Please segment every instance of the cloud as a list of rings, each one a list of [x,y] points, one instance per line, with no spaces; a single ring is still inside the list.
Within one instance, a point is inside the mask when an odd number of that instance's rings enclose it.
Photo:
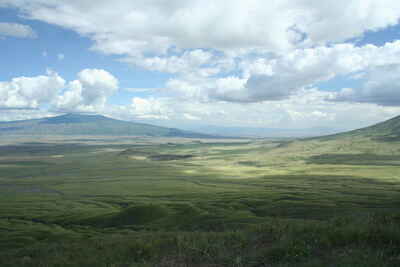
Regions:
[[[285,128],[300,129],[318,127],[324,127],[342,129],[352,129],[369,125],[394,116],[400,112],[400,108],[382,107],[367,103],[356,104],[343,102],[332,102],[327,100],[335,94],[331,92],[322,92],[314,88],[300,91],[288,99],[271,102],[266,101],[246,104],[222,101],[215,102],[191,101],[183,101],[174,97],[152,97],[146,98],[136,97],[132,99],[132,105],[124,110],[115,110],[109,115],[129,120],[146,120],[152,123],[176,127],[176,125],[209,125],[272,128]]]
[[[65,85],[65,80],[56,73],[48,70],[47,75],[43,75],[35,77],[20,77],[14,78],[10,81],[6,82],[0,82],[0,108],[38,108],[40,105],[51,102]]]
[[[56,109],[66,111],[79,111],[92,112],[101,111],[107,100],[107,98],[117,92],[118,88],[118,80],[110,73],[104,70],[98,69],[85,69],[78,73],[78,79],[68,83],[68,88],[62,95],[58,96],[55,105]]]
[[[107,98],[116,92],[119,82],[99,70],[80,73],[77,79],[66,83],[65,88],[51,103],[53,110],[67,110],[99,112],[127,119],[162,120],[181,122],[195,121],[231,125],[250,125],[268,127],[311,127],[332,124],[347,127],[375,122],[393,115],[400,110],[395,107],[397,91],[395,75],[398,71],[396,65],[400,64],[400,40],[380,46],[370,45],[357,46],[348,42],[356,38],[361,39],[365,33],[384,29],[390,26],[397,25],[400,17],[400,2],[396,0],[344,0],[330,1],[329,6],[326,1],[298,0],[264,1],[219,0],[168,1],[160,0],[114,1],[98,0],[95,5],[89,0],[74,1],[44,0],[3,0],[2,3],[18,9],[24,18],[38,20],[70,29],[92,40],[92,50],[109,55],[117,55],[120,61],[151,71],[168,73],[170,78],[165,84],[151,90],[153,97],[132,99],[132,104],[125,106],[106,105]],[[360,88],[347,89],[337,93],[318,91],[318,84],[339,77],[356,77],[365,84]],[[138,93],[141,88],[131,89]],[[393,72],[393,77],[386,73]]]
[[[400,55],[400,42],[393,42],[381,47],[371,45],[367,45],[362,47],[357,47],[351,44],[339,44],[328,47],[324,46],[304,49],[297,49],[290,53],[270,59],[262,58],[258,58],[252,61],[248,60],[242,62],[242,69],[245,77],[248,77],[247,81],[241,90],[234,89],[230,91],[225,90],[223,95],[216,93],[214,97],[228,101],[247,102],[254,102],[267,100],[272,101],[281,100],[289,97],[301,89],[313,87],[320,82],[329,80],[340,75],[349,75],[366,69],[372,66],[386,64],[390,64],[394,61],[399,61],[399,57],[393,57],[393,55]]]
[[[400,41],[394,41],[383,46],[367,45],[359,47],[352,44],[340,44],[303,49],[297,49],[284,55],[272,57],[260,57],[244,59],[238,65],[236,75],[217,77],[204,77],[197,75],[186,75],[170,79],[167,83],[167,88],[176,93],[180,97],[200,99],[210,101],[249,102],[275,101],[286,99],[303,89],[314,88],[321,82],[330,80],[340,76],[363,79],[363,75],[371,69],[400,63]]]
[[[399,81],[400,73],[400,64],[393,64],[376,67],[365,73],[363,77],[365,81],[362,87],[357,89],[345,88],[336,94],[331,100],[335,101],[344,102],[374,103],[383,106],[400,106],[400,85]]]
[[[136,118],[141,119],[168,119],[171,112],[166,102],[161,99],[151,98],[147,98],[134,97],[132,99],[131,112]]]
[[[284,0],[269,2],[258,0],[244,2],[240,0],[198,0],[182,2],[178,0],[165,1],[161,0],[148,1],[144,0],[132,1],[119,0],[112,2],[100,0],[94,6],[90,0],[74,1],[36,0],[3,0],[6,4],[16,7],[28,18],[39,20],[73,30],[93,41],[92,49],[105,54],[120,55],[120,60],[148,70],[175,74],[165,86],[180,97],[241,102],[277,101],[290,97],[301,89],[314,87],[318,82],[329,80],[339,75],[352,75],[358,71],[364,71],[374,66],[392,64],[398,61],[399,42],[389,43],[382,47],[367,45],[360,47],[350,44],[340,44],[344,41],[362,37],[367,31],[377,31],[397,24],[400,17],[400,2],[393,0],[358,0],[352,1],[338,0],[328,4],[307,0]],[[231,79],[231,84],[222,82]]]
[[[90,0],[74,1],[38,0],[3,0],[6,4],[19,8],[27,17],[68,28],[90,38],[94,41],[93,49],[108,54],[123,55],[133,62],[140,63],[137,59],[148,58],[148,62],[143,64],[153,69],[156,61],[166,60],[160,56],[174,53],[184,57],[185,50],[204,49],[239,55],[266,51],[280,53],[300,47],[339,42],[362,36],[366,31],[375,31],[398,23],[400,16],[400,3],[395,0],[374,0],[334,1],[328,5],[324,2],[319,3],[309,0],[284,0],[269,2],[261,0],[242,1],[238,0],[201,0],[187,1],[173,0],[166,2],[162,0],[149,1],[145,0],[132,1],[120,0],[113,2],[105,0],[96,1],[96,6]]]
[[[19,110],[11,109],[2,109],[0,113],[0,121],[8,121],[23,120],[40,118],[54,116],[58,114],[50,112],[43,110],[33,109],[24,110],[26,109],[17,109]]]
[[[68,83],[54,71],[48,70],[46,75],[42,75],[34,77],[18,77],[11,79],[11,81],[0,82],[0,109],[39,109],[43,107],[48,107],[52,112],[67,111],[85,111],[92,112],[101,111],[104,107],[108,97],[114,94],[118,89],[118,80],[111,74],[105,70],[97,69],[84,69],[78,73],[78,79],[68,82]]]
[[[46,75],[34,77],[19,77],[0,84],[0,108],[5,108],[0,113],[0,120],[8,120],[30,118],[53,115],[59,112],[95,112],[119,119],[142,121],[174,127],[185,125],[202,125],[239,126],[279,128],[301,128],[326,127],[344,129],[351,129],[365,126],[392,117],[400,112],[400,107],[377,106],[371,103],[358,103],[336,102],[330,101],[336,96],[336,92],[323,92],[315,88],[302,89],[295,92],[289,98],[273,101],[260,101],[252,103],[231,102],[218,100],[210,101],[204,101],[194,98],[189,101],[184,101],[180,98],[175,96],[143,97],[133,97],[130,105],[118,105],[106,104],[107,98],[118,90],[118,80],[111,74],[104,70],[92,69],[86,69],[77,74],[77,79],[67,83],[56,73],[50,72]],[[233,76],[229,78],[221,78],[215,83],[222,88],[227,86],[241,88],[246,82]],[[15,108],[36,108],[36,110],[15,110]],[[392,68],[394,78],[399,67]],[[371,74],[367,73],[366,77],[375,77]],[[376,72],[376,78],[380,72]]]
[[[0,37],[5,37],[26,38],[35,38],[38,36],[37,35],[32,28],[28,25],[26,25],[15,23],[0,22]]]
[[[327,3],[323,1],[316,2],[312,0],[293,1],[299,8],[303,8],[304,12],[299,17],[303,22],[295,25],[299,30],[308,34],[308,38],[314,43],[340,42],[361,36],[368,31],[375,31],[398,24],[400,16],[400,3],[395,0],[383,0],[379,1],[371,0],[360,0],[352,1],[340,0]]]
[[[183,73],[192,71],[210,62],[213,58],[213,54],[209,52],[204,51],[200,49],[189,51],[184,52],[181,56],[159,57],[150,57],[144,58],[140,57],[136,58],[130,58],[123,60],[126,62],[133,63],[144,68],[149,70],[165,72],[172,73]]]
[[[165,88],[124,88],[123,90],[127,91],[128,92],[136,93],[141,92],[152,92],[165,90]]]

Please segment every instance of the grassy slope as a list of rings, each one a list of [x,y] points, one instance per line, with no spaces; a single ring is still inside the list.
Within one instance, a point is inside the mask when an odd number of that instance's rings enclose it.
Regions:
[[[400,141],[400,116],[398,116],[383,122],[367,127],[347,132],[321,137],[312,138],[310,139],[325,140],[332,140],[349,137],[354,138],[369,138],[378,140],[383,141]]]
[[[385,142],[358,136],[347,136],[339,139],[299,141],[283,144],[259,141],[240,144],[191,144],[87,146],[83,145],[26,145],[15,147],[1,147],[0,154],[0,242],[3,247],[0,257],[1,266],[90,266],[186,266],[398,266],[400,249],[399,209],[400,199],[400,142]],[[155,160],[161,155],[193,155],[179,160]]]

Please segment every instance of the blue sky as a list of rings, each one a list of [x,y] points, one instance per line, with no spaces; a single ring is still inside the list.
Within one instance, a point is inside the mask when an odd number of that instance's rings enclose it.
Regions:
[[[118,76],[121,88],[142,87],[162,87],[168,76],[161,73],[154,73],[119,62],[117,56],[107,55],[92,51],[90,49],[92,42],[89,38],[83,37],[74,31],[40,21],[25,19],[21,17],[17,10],[8,8],[0,8],[0,14],[1,22],[16,23],[28,25],[36,32],[38,38],[3,38],[0,43],[0,48],[2,52],[2,62],[6,62],[0,70],[0,77],[5,81],[20,76],[37,76],[43,74],[49,68],[55,70],[63,77],[68,80],[74,79],[77,73],[83,69],[88,68],[106,69]],[[119,100],[117,96],[115,100],[121,102],[125,100],[123,96]],[[61,61],[57,56],[61,54],[65,56]]]
[[[395,1],[332,1],[329,7],[320,3],[281,0],[272,5],[256,0],[246,3],[237,0],[216,2],[210,1],[139,1],[88,1],[0,0],[0,121],[58,115],[67,112],[96,113],[125,120],[150,122],[162,125],[187,128],[213,125],[288,129],[326,127],[334,129],[352,129],[380,121],[400,114],[400,25],[400,5]]]

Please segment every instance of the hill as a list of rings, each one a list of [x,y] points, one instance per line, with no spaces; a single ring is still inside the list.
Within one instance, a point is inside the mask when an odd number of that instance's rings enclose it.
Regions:
[[[26,120],[5,122],[0,122],[0,135],[77,135],[132,136],[174,137],[197,138],[216,138],[217,136],[192,132],[171,128],[161,127],[149,124],[131,122],[118,120],[99,115],[66,114],[59,116],[46,118]]]
[[[355,137],[364,138],[370,138],[377,141],[400,141],[400,116],[396,116],[396,117],[377,124],[371,126],[342,133],[313,138],[311,139],[323,139],[328,140],[348,137],[357,138]]]
[[[332,135],[311,138],[299,139],[282,143],[271,153],[276,156],[283,155],[290,155],[282,157],[287,161],[292,157],[296,157],[299,162],[299,171],[303,171],[304,163],[308,167],[314,164],[319,165],[344,166],[343,168],[348,168],[345,166],[363,166],[358,172],[364,175],[373,175],[371,170],[364,166],[386,166],[385,169],[389,166],[400,166],[400,115],[386,121],[367,127],[355,130]],[[336,174],[341,173],[341,169],[335,170]]]

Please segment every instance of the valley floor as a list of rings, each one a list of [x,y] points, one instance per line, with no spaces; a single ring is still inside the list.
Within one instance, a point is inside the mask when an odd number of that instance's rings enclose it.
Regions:
[[[21,136],[3,138],[0,142],[0,266],[400,266],[400,142],[375,141],[367,138],[349,137],[330,140],[216,140],[83,137],[30,139]]]

